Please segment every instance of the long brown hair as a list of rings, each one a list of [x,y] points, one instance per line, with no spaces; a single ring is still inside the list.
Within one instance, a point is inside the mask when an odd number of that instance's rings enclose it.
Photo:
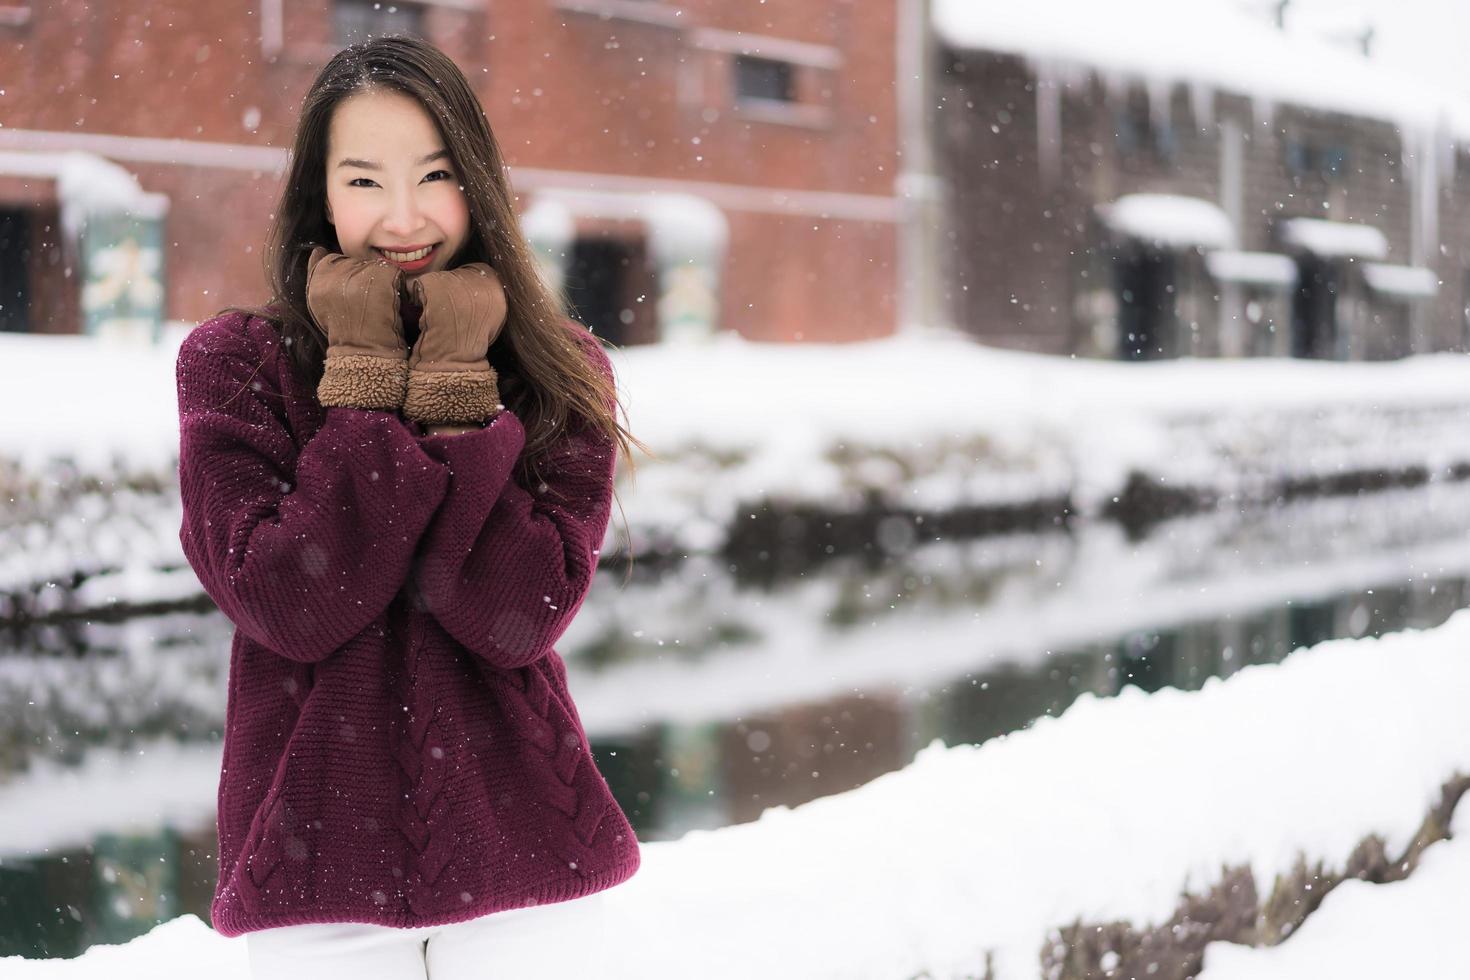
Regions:
[[[500,400],[522,420],[527,434],[518,474],[526,487],[540,483],[538,467],[559,435],[578,426],[568,421],[596,426],[634,466],[630,443],[653,455],[616,417],[617,390],[576,343],[568,343],[565,289],[553,289],[541,276],[514,209],[500,149],[475,91],[453,60],[424,39],[402,35],[383,35],[342,49],[322,68],[303,101],[284,184],[263,255],[266,279],[274,299],[266,308],[226,307],[264,318],[279,330],[298,378],[314,391],[324,371],[326,338],[309,313],[305,293],[305,274],[310,251],[317,243],[340,252],[335,227],[326,220],[326,173],[329,124],[338,105],[352,95],[377,89],[395,91],[415,99],[434,119],[459,176],[470,214],[470,234],[454,263],[486,262],[496,270],[507,296],[508,320],[487,353],[500,378]]]

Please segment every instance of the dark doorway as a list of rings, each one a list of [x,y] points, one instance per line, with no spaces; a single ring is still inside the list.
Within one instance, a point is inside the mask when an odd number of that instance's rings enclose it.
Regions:
[[[1306,358],[1334,358],[1337,333],[1336,302],[1340,286],[1340,273],[1334,264],[1312,255],[1298,257],[1299,276],[1293,307],[1292,356]]]
[[[568,296],[572,308],[567,312],[605,340],[620,346],[626,343],[631,318],[624,313],[630,309],[628,296],[630,275],[642,263],[631,243],[613,238],[577,238],[572,245],[569,266],[565,277]]]
[[[1462,336],[1459,351],[1463,353],[1470,353],[1470,270],[1466,270],[1463,277],[1461,320],[1462,330]]]
[[[1123,360],[1157,359],[1172,354],[1175,298],[1174,263],[1172,254],[1150,248],[1138,246],[1125,249],[1118,254],[1115,264],[1115,279],[1119,308],[1119,357]]]
[[[31,267],[31,223],[29,215],[25,210],[0,210],[0,332],[30,332],[29,316],[30,302],[29,276]]]

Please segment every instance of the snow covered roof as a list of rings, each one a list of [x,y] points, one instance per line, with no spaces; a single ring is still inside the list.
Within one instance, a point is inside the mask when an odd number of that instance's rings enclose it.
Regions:
[[[1438,293],[1439,280],[1434,271],[1428,268],[1376,263],[1366,263],[1361,267],[1368,286],[1377,292],[1401,298],[1432,297]]]
[[[1288,103],[1389,121],[1423,133],[1441,125],[1461,139],[1470,142],[1470,99],[1412,77],[1317,38],[1284,32],[1224,0],[1108,0],[1029,0],[1024,4],[992,0],[934,0],[932,19],[938,37],[955,48],[1009,52],[1059,72],[1082,65],[1106,75],[1160,82],[1187,82],[1248,96],[1268,105]]]
[[[1370,225],[1308,218],[1286,218],[1279,223],[1279,235],[1283,244],[1308,251],[1327,258],[1344,258],[1349,257],[1380,260],[1387,258],[1388,244],[1382,231]]]
[[[1297,265],[1290,257],[1277,253],[1219,250],[1208,253],[1205,257],[1206,266],[1213,277],[1222,282],[1236,282],[1283,287],[1289,287],[1295,284],[1298,276]]]
[[[722,251],[728,239],[728,225],[722,211],[714,204],[698,195],[674,192],[621,191],[598,191],[559,187],[547,187],[536,191],[534,206],[528,211],[530,231],[552,238],[570,237],[577,215],[644,221],[651,229],[651,241],[655,251],[682,259],[689,255]]]
[[[1157,193],[1137,193],[1122,196],[1116,202],[1096,206],[1099,215],[1107,226],[1116,232],[1165,246],[1180,247],[1231,248],[1235,247],[1235,233],[1229,217],[1214,203],[1194,197]]]
[[[119,163],[94,153],[79,151],[40,152],[0,150],[0,175],[49,178],[55,181],[55,193],[60,205],[60,217],[65,247],[69,249],[76,243],[86,222],[99,214],[122,213],[159,221],[169,212],[171,200],[166,193],[145,191],[132,173]]]

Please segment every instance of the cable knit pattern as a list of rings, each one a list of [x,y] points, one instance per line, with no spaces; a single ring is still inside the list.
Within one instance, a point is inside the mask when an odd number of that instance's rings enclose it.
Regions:
[[[573,720],[567,707],[554,690],[553,683],[539,670],[526,670],[512,673],[513,683],[526,682],[520,692],[531,712],[526,715],[520,728],[524,735],[544,756],[547,770],[556,776],[561,786],[552,786],[547,797],[549,804],[568,821],[583,850],[593,848],[596,835],[609,809],[608,801],[597,799],[587,800],[579,785],[584,768],[591,765],[590,749],[578,733],[581,726]],[[585,855],[565,846],[562,852],[572,864]]]
[[[619,884],[639,868],[639,843],[595,765],[554,645],[587,595],[611,511],[614,446],[589,427],[559,439],[539,485],[527,490],[512,475],[526,438],[522,422],[507,408],[472,434],[431,436],[391,411],[322,406],[292,377],[279,337],[267,322],[231,311],[195,328],[179,351],[181,543],[204,588],[234,624],[219,801],[219,878],[211,910],[214,927],[226,937],[285,924],[356,921],[403,927],[458,922],[510,908],[567,900]],[[594,336],[570,321],[568,332],[610,378],[612,365]]]

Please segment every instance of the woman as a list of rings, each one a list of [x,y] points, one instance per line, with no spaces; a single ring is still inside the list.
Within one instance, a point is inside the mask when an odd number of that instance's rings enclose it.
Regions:
[[[369,978],[587,976],[605,920],[604,892],[635,874],[640,862],[638,841],[594,763],[554,645],[587,595],[609,518],[617,450],[629,453],[608,356],[538,277],[512,205],[499,150],[473,90],[452,60],[417,38],[384,37],[341,50],[321,72],[305,100],[266,259],[275,301],[264,309],[229,308],[192,331],[177,356],[183,549],[208,593],[235,625],[219,801],[219,878],[210,916],[221,935],[245,935],[256,975]]]

